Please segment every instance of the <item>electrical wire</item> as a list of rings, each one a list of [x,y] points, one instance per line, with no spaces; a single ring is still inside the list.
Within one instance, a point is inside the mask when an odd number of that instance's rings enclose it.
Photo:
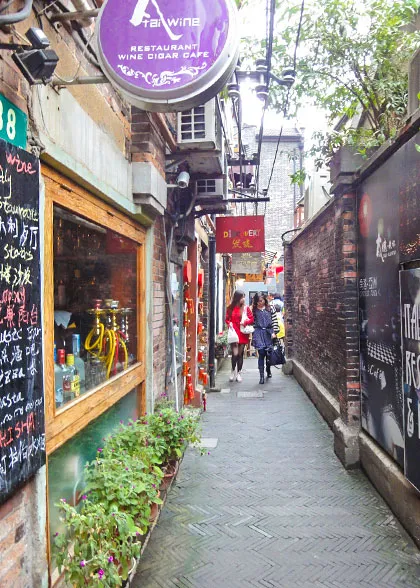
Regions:
[[[93,38],[94,32],[93,30],[92,32],[87,43],[82,51],[82,53],[77,69],[75,73],[71,79],[66,79],[55,73],[54,77],[58,79],[60,81],[64,83],[72,83],[77,77],[80,70],[82,66],[82,59],[84,56]]]
[[[46,6],[41,11],[36,13],[36,14],[38,17],[40,16],[50,8],[56,4],[60,0],[54,0]]]
[[[267,187],[267,194],[270,187],[271,182],[277,158],[278,152],[283,130],[284,125],[284,121],[286,118],[289,105],[290,94],[291,86],[288,86],[287,92],[285,101],[283,109],[283,119],[282,124],[278,138],[276,148],[275,154],[271,170]],[[302,0],[298,27],[296,37],[294,49],[293,65],[293,69],[296,70],[297,55],[297,51],[299,43],[304,11],[304,0]]]
[[[266,56],[267,70],[266,75],[267,83],[267,87],[269,87],[270,79],[272,52],[274,29],[274,19],[276,4],[275,0],[267,0],[266,9],[266,22],[267,28],[266,35]],[[259,189],[260,171],[260,162],[262,146],[263,133],[265,112],[266,112],[268,100],[266,99],[264,103],[263,108],[258,138],[257,160],[258,164],[256,178],[256,189],[258,194]],[[258,203],[256,203],[255,211],[256,215],[258,211]]]

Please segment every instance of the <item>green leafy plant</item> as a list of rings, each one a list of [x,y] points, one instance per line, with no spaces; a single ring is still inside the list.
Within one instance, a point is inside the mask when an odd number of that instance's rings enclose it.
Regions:
[[[296,64],[296,82],[289,92],[274,83],[270,85],[270,105],[274,108],[292,115],[301,107],[316,105],[326,114],[329,123],[336,130],[318,135],[312,155],[317,155],[317,166],[327,162],[342,145],[348,145],[365,157],[388,139],[392,139],[404,123],[408,101],[408,63],[419,45],[420,33],[413,24],[418,11],[418,0],[334,0],[306,0],[301,17],[302,0],[285,0],[276,11],[276,32],[273,44],[272,59],[272,71],[280,77],[282,70]],[[244,52],[254,59],[265,54],[264,40],[257,47],[247,38]],[[295,46],[298,29],[300,34],[297,52]]]
[[[66,529],[65,533],[54,537],[54,554],[60,573],[63,569],[67,581],[77,586],[112,587],[121,586],[123,580],[127,578],[133,559],[140,555],[139,539],[150,526],[152,506],[163,504],[158,492],[164,475],[163,470],[170,460],[179,458],[188,443],[200,442],[199,413],[191,410],[176,412],[172,407],[168,406],[155,413],[125,424],[121,423],[116,432],[105,439],[103,447],[98,448],[97,458],[86,467],[86,493],[77,507],[70,506],[63,500],[57,505]]]
[[[164,392],[156,399],[154,409],[155,412],[159,412],[161,410],[165,408],[174,408],[174,402],[171,400],[166,392]]]
[[[89,499],[96,503],[102,504],[107,512],[123,511],[129,514],[133,519],[138,527],[145,533],[148,527],[152,504],[163,504],[159,496],[159,487],[163,474],[162,470],[143,461],[136,455],[131,455],[124,451],[119,457],[113,457],[112,451],[102,454],[93,462],[87,466],[85,476],[87,483],[86,490],[88,491]]]
[[[114,457],[124,455],[134,456],[152,469],[162,463],[161,459],[161,455],[165,448],[164,441],[152,437],[148,425],[147,417],[143,417],[135,421],[129,420],[127,425],[122,423],[114,434],[108,437],[100,453],[103,458],[107,456]]]
[[[170,408],[166,408],[148,417],[148,426],[150,430],[151,436],[164,442],[165,448],[161,455],[162,463],[181,457],[183,451],[188,443],[199,443],[200,437],[198,419],[198,415],[190,410],[185,410],[178,412]]]
[[[86,496],[80,509],[70,506],[63,499],[57,506],[66,525],[66,534],[58,535],[54,538],[56,560],[60,574],[64,570],[66,580],[73,585],[80,586],[88,585],[96,588],[115,587],[122,585],[122,581],[126,579],[132,564],[132,559],[139,556],[141,545],[138,540],[143,531],[136,526],[133,519],[129,514],[117,511],[110,513],[103,504],[90,502]]]
[[[226,347],[228,344],[227,338],[228,334],[228,331],[226,330],[221,332],[216,336],[216,345],[218,345]]]

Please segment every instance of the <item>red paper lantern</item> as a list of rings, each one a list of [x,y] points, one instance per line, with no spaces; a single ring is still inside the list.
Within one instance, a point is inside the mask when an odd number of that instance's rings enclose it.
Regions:
[[[183,278],[184,284],[190,284],[192,279],[192,270],[191,263],[189,260],[185,260],[187,261],[184,261],[183,272]]]

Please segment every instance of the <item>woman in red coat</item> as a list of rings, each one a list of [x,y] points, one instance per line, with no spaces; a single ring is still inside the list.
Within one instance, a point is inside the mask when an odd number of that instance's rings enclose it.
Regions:
[[[231,359],[232,365],[232,374],[228,380],[241,382],[242,380],[241,372],[243,364],[243,359],[245,347],[249,341],[249,335],[242,332],[240,327],[253,324],[254,320],[253,314],[250,308],[245,305],[245,296],[244,292],[238,290],[234,292],[232,300],[227,309],[225,321],[229,326],[231,323],[238,336],[239,342],[231,344],[231,349],[232,355]]]

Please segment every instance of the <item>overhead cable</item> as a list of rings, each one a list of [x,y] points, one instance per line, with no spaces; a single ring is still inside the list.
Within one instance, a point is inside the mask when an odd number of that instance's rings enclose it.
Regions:
[[[289,105],[289,102],[291,86],[289,86],[287,92],[285,101],[283,109],[283,119],[282,124],[278,138],[277,143],[274,159],[272,166],[268,183],[267,188],[268,193],[274,171],[275,166],[283,130],[284,122],[285,118],[286,118]],[[298,27],[296,37],[294,50],[293,65],[293,69],[296,70],[297,55],[297,51],[299,43],[304,11],[304,0],[302,0]]]
[[[269,86],[271,68],[274,27],[274,19],[276,3],[275,0],[267,0],[267,6],[266,15],[268,34],[266,40],[266,55],[267,71],[266,75],[267,85]],[[262,145],[265,112],[267,107],[267,100],[266,98],[263,107],[258,139],[258,165],[256,177],[256,188],[258,193],[259,186],[260,166],[260,161]],[[269,15],[268,12],[268,2],[270,2]],[[257,213],[257,203],[255,212]]]

